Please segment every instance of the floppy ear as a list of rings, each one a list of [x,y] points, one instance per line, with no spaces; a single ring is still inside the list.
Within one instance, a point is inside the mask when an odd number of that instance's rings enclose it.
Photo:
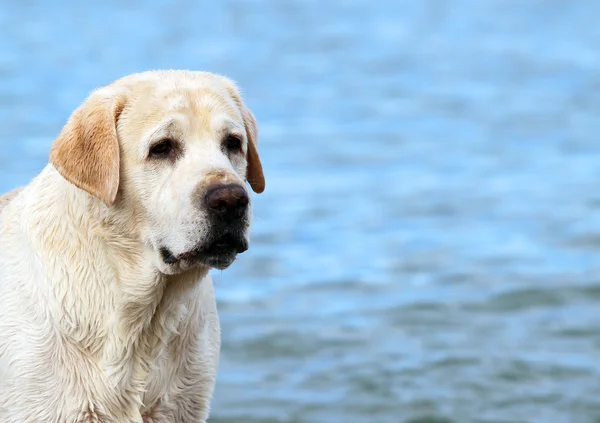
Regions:
[[[250,110],[246,107],[236,86],[232,81],[226,79],[226,86],[240,110],[242,115],[248,141],[247,158],[247,171],[246,178],[255,193],[262,193],[265,188],[265,180],[261,161],[259,156],[257,147],[258,143],[258,130],[256,121]]]
[[[92,94],[71,116],[51,148],[50,161],[63,177],[76,186],[103,201],[107,207],[111,207],[116,198],[119,186],[119,176],[120,157],[116,126],[117,120],[125,105],[123,98],[102,97]]]
[[[245,107],[245,105],[242,105],[242,113],[248,140],[247,163],[247,173],[246,177],[254,192],[261,194],[265,188],[265,180],[261,162],[257,148],[258,132],[256,120],[250,110]]]

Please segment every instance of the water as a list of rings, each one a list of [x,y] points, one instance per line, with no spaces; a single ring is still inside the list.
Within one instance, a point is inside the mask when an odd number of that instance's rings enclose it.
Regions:
[[[80,2],[4,2],[0,10],[0,144],[1,192],[25,183],[45,165],[49,146],[68,116],[91,89],[128,73],[154,68],[192,68],[224,73],[238,81],[261,126],[260,147],[267,177],[267,193],[256,197],[252,248],[229,270],[214,273],[223,329],[223,351],[211,422],[412,423],[528,422],[553,423],[600,423],[600,190],[600,50],[600,3],[593,1],[440,0],[320,1],[245,0],[212,2],[104,1],[89,7]]]

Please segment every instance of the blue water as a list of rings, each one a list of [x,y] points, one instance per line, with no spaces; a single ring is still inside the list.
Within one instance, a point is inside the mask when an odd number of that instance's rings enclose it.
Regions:
[[[600,48],[600,1],[428,0],[333,1],[297,0],[157,1],[51,2],[3,2],[0,10],[0,192],[26,183],[45,165],[50,145],[69,115],[90,90],[129,73],[156,68],[186,68],[219,72],[238,81],[260,124],[260,148],[267,177],[267,193],[256,197],[252,247],[230,270],[214,273],[223,329],[223,351],[211,422],[220,423],[363,423],[459,423],[482,422],[600,423]]]

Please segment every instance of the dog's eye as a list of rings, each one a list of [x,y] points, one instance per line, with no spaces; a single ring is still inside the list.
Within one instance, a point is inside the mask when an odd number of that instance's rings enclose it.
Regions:
[[[238,137],[230,135],[225,139],[225,143],[224,143],[227,150],[231,152],[237,152],[241,150],[241,141]]]
[[[166,139],[154,145],[150,150],[150,156],[154,158],[163,158],[168,157],[175,147],[175,145],[173,141],[169,139]]]

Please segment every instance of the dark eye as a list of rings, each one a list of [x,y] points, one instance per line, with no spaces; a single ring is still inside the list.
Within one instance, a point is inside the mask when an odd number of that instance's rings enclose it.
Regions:
[[[175,147],[175,143],[170,139],[166,139],[154,145],[150,150],[150,156],[154,158],[165,158],[169,156]]]
[[[241,150],[241,141],[238,137],[234,136],[228,136],[225,141],[225,146],[227,150],[233,152],[237,152]]]

